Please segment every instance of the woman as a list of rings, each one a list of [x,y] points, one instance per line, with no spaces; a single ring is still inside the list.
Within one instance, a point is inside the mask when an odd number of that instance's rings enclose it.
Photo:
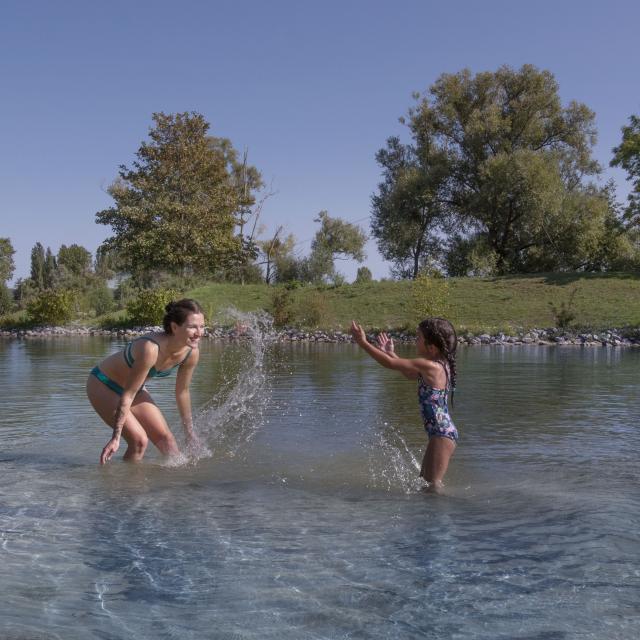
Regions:
[[[96,412],[113,431],[112,437],[104,448],[100,457],[100,464],[108,462],[119,447],[121,435],[128,445],[123,459],[133,462],[141,461],[149,440],[165,455],[170,456],[180,453],[176,441],[164,417],[146,389],[145,383],[148,378],[166,377],[177,367],[176,388],[176,400],[188,444],[196,439],[193,427],[189,387],[193,373],[199,359],[199,342],[204,332],[204,317],[201,307],[195,300],[184,299],[167,304],[163,324],[164,332],[148,334],[135,339],[127,344],[124,350],[110,355],[92,370],[87,382],[87,395]]]

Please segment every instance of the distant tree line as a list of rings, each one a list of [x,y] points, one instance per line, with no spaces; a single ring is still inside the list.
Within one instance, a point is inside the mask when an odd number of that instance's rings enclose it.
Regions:
[[[94,260],[88,249],[76,244],[60,246],[57,255],[37,241],[32,250],[30,277],[17,280],[12,296],[5,284],[14,272],[13,251],[9,238],[0,242],[0,263],[2,267],[1,313],[25,309],[33,322],[46,317],[62,322],[73,316],[99,316],[124,307],[139,305],[140,293],[151,288],[178,291],[207,280],[274,283],[286,281],[341,283],[342,277],[335,268],[335,260],[350,258],[363,262],[366,236],[361,229],[321,211],[316,218],[319,228],[312,241],[310,254],[303,256],[295,249],[299,245],[291,234],[284,238],[281,227],[270,240],[257,238],[262,230],[258,224],[263,204],[268,197],[260,172],[235,150],[230,140],[208,135],[209,124],[198,113],[156,114],[147,140],[141,144],[131,167],[121,166],[118,176],[108,189],[115,204],[95,214],[97,223],[110,226],[112,234],[99,246]]]
[[[376,155],[383,177],[372,197],[371,232],[383,257],[391,263],[394,277],[411,278],[434,273],[453,276],[493,275],[555,271],[632,271],[640,269],[640,116],[632,115],[622,130],[622,141],[613,151],[611,165],[625,169],[632,188],[626,203],[617,202],[614,183],[598,184],[602,169],[592,156],[596,140],[595,115],[584,103],[561,104],[557,82],[551,73],[526,64],[517,71],[505,65],[494,72],[442,74],[424,94],[415,94],[415,103],[401,121],[408,127],[408,141],[392,136]],[[365,231],[354,224],[320,210],[310,250],[303,255],[298,241],[281,227],[265,239],[260,219],[264,203],[273,193],[266,188],[259,170],[225,138],[211,136],[207,121],[199,113],[155,114],[147,141],[142,142],[130,167],[123,165],[108,190],[114,205],[95,214],[96,222],[110,227],[111,233],[94,255],[78,244],[62,245],[56,254],[38,242],[32,248],[30,277],[18,280],[12,293],[6,285],[14,273],[14,251],[9,238],[0,238],[0,314],[31,308],[34,319],[41,308],[68,307],[77,315],[99,316],[127,305],[139,292],[153,287],[180,290],[206,280],[237,282],[340,284],[345,280],[335,266],[341,258],[364,262]],[[363,265],[358,271],[358,282],[371,280],[371,271]]]
[[[99,252],[94,262],[91,252],[77,244],[60,246],[57,254],[53,253],[50,247],[45,248],[40,242],[36,242],[31,251],[30,277],[18,279],[13,290],[2,310],[3,315],[15,310],[28,311],[33,321],[64,322],[75,316],[90,316],[101,315],[114,309],[116,304],[114,293],[107,285],[107,280],[111,273],[106,267],[102,254]],[[45,309],[47,318],[42,317]]]
[[[115,205],[96,214],[97,223],[111,226],[112,234],[102,245],[102,250],[118,256],[119,267],[130,274],[139,285],[150,286],[161,273],[178,275],[184,278],[206,277],[227,281],[246,282],[296,280],[307,282],[334,281],[339,278],[334,260],[347,257],[363,261],[364,231],[321,210],[316,220],[321,225],[313,240],[310,256],[296,256],[294,236],[283,237],[281,228],[269,239],[259,239],[259,220],[263,203],[272,194],[264,192],[264,185],[260,172],[247,162],[247,152],[241,158],[229,140],[208,135],[209,123],[198,113],[181,113],[170,115],[155,113],[148,141],[141,144],[131,169],[121,165],[119,175],[109,189]]]

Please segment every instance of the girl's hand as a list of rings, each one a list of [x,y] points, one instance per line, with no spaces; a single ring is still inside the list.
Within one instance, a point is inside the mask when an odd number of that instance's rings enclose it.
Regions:
[[[101,454],[100,459],[100,464],[103,465],[110,460],[114,453],[118,450],[120,442],[120,438],[113,437],[107,444],[104,448]]]
[[[389,354],[394,354],[394,344],[393,339],[389,337],[386,333],[383,332],[378,335],[377,340],[379,348],[383,351]]]
[[[367,343],[366,333],[362,327],[354,321],[352,321],[350,330],[351,334],[357,344],[361,345]]]

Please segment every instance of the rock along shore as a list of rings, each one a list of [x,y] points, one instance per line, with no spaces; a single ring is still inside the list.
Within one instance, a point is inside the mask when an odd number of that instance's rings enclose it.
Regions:
[[[640,328],[614,329],[598,331],[578,332],[555,328],[522,330],[513,335],[481,333],[479,334],[465,333],[457,338],[461,345],[498,345],[511,346],[518,345],[608,347],[640,347]],[[114,339],[128,339],[153,331],[162,331],[161,327],[150,327],[127,329],[105,329],[85,327],[37,327],[30,329],[0,330],[0,338],[27,340],[34,339],[69,337],[86,337],[97,336]],[[338,330],[306,330],[286,328],[275,332],[276,340],[280,342],[299,342],[342,343],[351,342],[351,334]],[[208,329],[204,337],[214,340],[228,340],[247,339],[247,335],[240,333],[234,328],[213,327]],[[388,331],[388,334],[398,343],[411,343],[415,341],[415,335],[411,332]],[[369,334],[372,340],[375,334]]]

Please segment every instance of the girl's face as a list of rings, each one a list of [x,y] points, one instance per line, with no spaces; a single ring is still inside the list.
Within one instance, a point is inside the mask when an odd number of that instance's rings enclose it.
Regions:
[[[417,343],[416,341],[417,350],[420,356],[432,359],[438,357],[440,351],[434,345],[427,342],[420,328],[417,331]]]
[[[204,334],[205,327],[203,314],[197,313],[193,313],[188,315],[183,324],[179,325],[175,323],[171,323],[173,332],[173,336],[191,348],[198,348],[200,339]]]
[[[417,331],[417,343],[416,343],[418,354],[426,358],[428,355],[427,348],[427,344],[424,337],[422,332],[419,328]]]

